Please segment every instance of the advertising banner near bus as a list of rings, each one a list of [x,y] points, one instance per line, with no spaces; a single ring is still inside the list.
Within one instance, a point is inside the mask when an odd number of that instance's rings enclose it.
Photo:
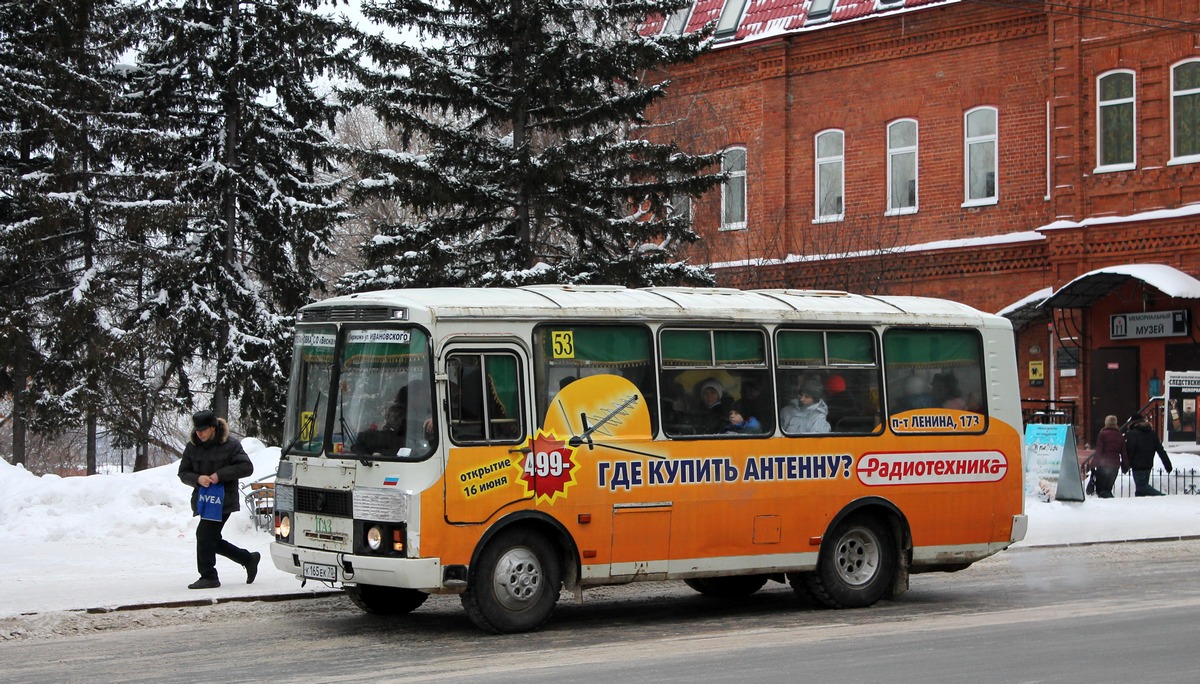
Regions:
[[[1025,433],[1026,494],[1040,497],[1046,501],[1084,501],[1084,493],[1073,427],[1065,424],[1028,424]]]
[[[1197,402],[1200,395],[1200,371],[1184,372],[1166,371],[1165,376],[1164,429],[1165,435],[1164,442],[1197,442],[1196,422]]]

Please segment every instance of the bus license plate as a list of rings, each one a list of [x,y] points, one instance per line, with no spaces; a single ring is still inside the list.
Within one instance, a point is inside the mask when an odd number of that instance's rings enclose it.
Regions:
[[[336,566],[319,564],[302,563],[302,577],[332,582],[337,581],[337,573]]]

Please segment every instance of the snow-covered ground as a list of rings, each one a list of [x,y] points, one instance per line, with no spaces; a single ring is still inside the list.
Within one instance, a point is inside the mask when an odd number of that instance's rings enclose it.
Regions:
[[[194,533],[196,524],[189,507],[190,490],[176,478],[177,465],[169,465],[137,473],[74,478],[38,477],[0,459],[0,577],[0,618],[27,614],[212,599],[327,591],[326,587],[311,582],[304,590],[293,576],[276,570],[267,560],[270,535],[254,527],[248,512],[236,513],[225,526],[226,539],[264,555],[255,584],[246,586],[244,570],[224,558],[217,559],[223,585],[216,590],[190,591],[186,586],[196,578]],[[1200,496],[1179,495],[1149,498],[1088,499],[1081,503],[1044,502],[1028,498],[1029,534],[1018,546],[1030,546],[1200,536]],[[254,480],[274,473],[280,450],[249,438],[243,442],[255,466]],[[1200,456],[1177,452],[1171,454],[1175,467],[1200,469]]]

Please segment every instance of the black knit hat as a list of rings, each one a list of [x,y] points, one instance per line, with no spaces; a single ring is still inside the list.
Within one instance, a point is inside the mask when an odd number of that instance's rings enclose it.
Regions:
[[[214,428],[218,427],[218,419],[214,412],[207,410],[202,410],[193,414],[192,419],[194,431],[199,431],[208,428]]]

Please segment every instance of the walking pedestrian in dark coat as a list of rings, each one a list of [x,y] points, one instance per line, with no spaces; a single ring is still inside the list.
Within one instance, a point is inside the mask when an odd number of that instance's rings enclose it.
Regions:
[[[1095,450],[1091,458],[1092,465],[1095,470],[1096,495],[1101,498],[1113,498],[1112,490],[1119,468],[1129,469],[1125,438],[1118,429],[1117,416],[1110,415],[1105,418],[1105,425],[1096,437]]]
[[[1158,437],[1149,423],[1143,416],[1136,414],[1130,419],[1131,425],[1126,434],[1126,444],[1130,466],[1127,470],[1132,469],[1135,486],[1135,496],[1160,496],[1164,494],[1149,484],[1149,480],[1156,452],[1168,473],[1172,472],[1173,468],[1168,455]]]
[[[201,518],[196,530],[198,580],[188,586],[192,589],[203,589],[219,587],[220,583],[216,565],[216,555],[224,556],[245,567],[248,585],[254,581],[261,555],[238,547],[222,538],[222,531],[225,523],[233,512],[240,510],[238,479],[253,475],[253,466],[239,440],[231,436],[226,421],[217,417],[212,411],[199,411],[192,416],[193,432],[180,461],[178,475],[183,483],[193,487],[191,504],[194,515],[199,515],[198,504],[200,488],[215,484],[223,484],[222,515],[220,521]]]

